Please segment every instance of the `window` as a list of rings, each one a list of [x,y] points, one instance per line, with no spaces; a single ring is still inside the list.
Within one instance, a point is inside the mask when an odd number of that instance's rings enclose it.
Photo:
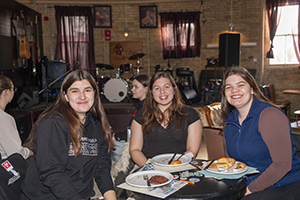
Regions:
[[[55,16],[57,28],[57,41],[55,55],[55,60],[65,60],[68,64],[69,69],[75,67],[87,71],[93,75],[95,75],[95,59],[94,48],[93,21],[92,10],[90,6],[55,6]]]
[[[298,44],[298,5],[291,5],[289,6],[282,6],[278,7],[278,19],[280,20],[277,28],[275,36],[273,40],[273,46],[274,58],[268,60],[271,65],[297,64],[299,64],[295,51],[295,47],[293,43]]]
[[[161,27],[163,50],[163,59],[175,58],[179,58],[179,59],[183,58],[200,57],[201,40],[200,25],[199,20],[200,22],[200,12],[178,12],[174,13],[160,13],[161,19]]]
[[[181,34],[180,43],[182,47],[186,47],[187,41],[187,37],[189,24],[187,23],[185,23],[183,28],[181,26],[181,24],[179,24],[179,32],[182,32],[182,28],[183,29],[185,29],[184,32],[184,34]],[[190,46],[195,46],[195,27],[194,23],[191,23],[190,41]],[[175,45],[176,46],[177,46],[177,42],[176,40],[174,44],[174,37],[168,37],[167,42],[167,46],[171,47]],[[173,35],[173,24],[167,24],[167,34],[169,35]]]
[[[84,66],[88,66],[88,56],[87,54],[88,50],[89,32],[87,26],[88,28],[88,18],[84,16],[66,16],[62,17],[62,26],[64,25],[65,29],[62,29],[61,33],[62,35],[62,40],[61,47],[63,52],[68,52],[70,53],[67,53],[63,54],[63,60],[67,60],[66,56],[69,55],[71,60],[80,60],[80,64]],[[76,50],[77,54],[71,53],[70,52],[75,52]]]

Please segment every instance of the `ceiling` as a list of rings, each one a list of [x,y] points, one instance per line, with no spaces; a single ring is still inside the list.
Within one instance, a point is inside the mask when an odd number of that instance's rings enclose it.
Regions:
[[[171,2],[185,2],[190,1],[188,2],[195,1],[199,1],[200,3],[200,0],[15,0],[18,2],[24,4],[91,4],[95,5],[100,4],[106,4],[110,5],[115,4],[145,4]]]

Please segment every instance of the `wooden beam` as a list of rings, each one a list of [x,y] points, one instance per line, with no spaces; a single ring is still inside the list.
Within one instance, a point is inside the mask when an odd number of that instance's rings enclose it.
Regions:
[[[59,5],[64,4],[83,4],[87,5],[88,4],[99,5],[103,4],[107,5],[118,4],[135,4],[162,3],[166,3],[183,2],[200,1],[198,0],[90,0],[86,1],[74,0],[16,0],[20,3],[25,4],[35,3],[36,4],[55,4]]]

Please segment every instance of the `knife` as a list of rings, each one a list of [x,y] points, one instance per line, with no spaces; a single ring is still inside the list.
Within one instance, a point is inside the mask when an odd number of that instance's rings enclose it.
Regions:
[[[174,153],[174,154],[170,160],[169,160],[168,164],[170,165],[175,157],[177,153]]]
[[[205,165],[207,166],[203,169],[207,170],[210,166],[215,160],[214,158],[208,165]]]

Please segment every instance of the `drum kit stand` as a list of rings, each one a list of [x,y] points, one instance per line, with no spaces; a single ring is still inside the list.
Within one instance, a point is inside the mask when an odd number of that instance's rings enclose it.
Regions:
[[[115,79],[110,76],[105,76],[100,74],[100,70],[104,72],[104,71],[108,70],[112,70],[116,69],[111,65],[98,63],[97,65],[96,63],[96,75],[95,79],[98,85],[101,97],[105,97],[109,102],[120,102],[127,98],[128,102],[130,101],[131,91],[131,84],[135,76],[133,72],[133,68],[131,63],[126,63],[122,64],[117,68],[117,72],[115,74]],[[142,53],[138,53],[133,55],[129,57],[129,60],[136,60],[137,62],[136,66],[137,70],[137,75],[141,74],[140,73],[140,68],[142,68],[141,64],[139,59],[143,57],[146,54]]]

